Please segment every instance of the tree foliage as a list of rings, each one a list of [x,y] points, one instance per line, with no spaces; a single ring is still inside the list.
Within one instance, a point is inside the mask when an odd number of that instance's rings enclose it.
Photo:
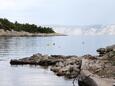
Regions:
[[[37,25],[33,24],[25,23],[27,24],[22,24],[17,22],[17,21],[14,23],[9,21],[8,19],[4,18],[0,18],[0,26],[1,24],[4,28],[2,29],[10,30],[19,31],[23,31],[33,33],[55,33],[55,32],[52,28],[48,27],[43,27],[39,26],[39,28]]]

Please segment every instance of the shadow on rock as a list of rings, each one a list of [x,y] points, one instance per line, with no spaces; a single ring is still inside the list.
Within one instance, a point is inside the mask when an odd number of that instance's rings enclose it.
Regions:
[[[78,85],[81,86],[98,86],[94,80],[88,76],[84,76],[80,75],[80,77],[78,79]]]

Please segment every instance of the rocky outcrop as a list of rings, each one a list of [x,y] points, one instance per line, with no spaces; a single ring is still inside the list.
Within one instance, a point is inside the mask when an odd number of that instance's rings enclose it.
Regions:
[[[60,76],[64,76],[66,78],[71,78],[69,79],[77,77],[80,71],[81,64],[81,60],[78,58],[76,57],[78,56],[69,56],[55,55],[47,56],[49,55],[43,55],[39,53],[38,54],[34,54],[33,56],[21,59],[15,60],[15,59],[10,61],[10,64],[15,65],[22,65],[27,64],[36,65],[47,66],[51,66],[51,69],[50,70],[54,72],[56,75]]]
[[[34,54],[33,56],[21,59],[15,60],[15,59],[10,61],[10,64],[15,65],[20,65],[26,64],[46,66],[50,66],[50,70],[54,72],[57,76],[64,76],[66,78],[71,79],[75,79],[77,78],[79,85],[80,86],[114,86],[115,78],[115,45],[113,45],[105,48],[101,48],[96,51],[100,54],[96,56],[88,55],[90,54],[79,57],[77,56],[72,56],[54,55],[43,55],[39,53],[38,54]]]
[[[89,82],[87,81],[89,78],[93,80],[92,82],[93,82],[97,83],[94,85],[87,85],[90,86],[95,86],[97,84],[97,86],[114,86],[115,82],[115,45],[111,45],[113,46],[108,46],[105,48],[96,49],[98,50],[96,51],[100,54],[99,55],[92,58],[92,56],[88,55],[82,56],[82,64],[81,69],[84,74],[85,75],[85,79],[84,79],[83,75],[82,78],[78,80],[80,80],[83,82],[81,83]],[[90,76],[88,77],[86,77],[86,76]]]
[[[51,67],[51,71],[55,72],[56,74],[56,75],[60,76],[64,76],[66,78],[70,78],[68,79],[75,78],[79,75],[80,71],[81,64],[81,60],[75,57],[75,56],[73,57],[68,57],[70,58],[64,57],[67,58],[62,61],[57,62],[56,65],[55,65]]]

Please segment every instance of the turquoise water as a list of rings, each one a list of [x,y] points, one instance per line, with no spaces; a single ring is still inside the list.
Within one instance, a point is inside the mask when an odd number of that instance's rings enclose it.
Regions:
[[[9,64],[9,60],[12,59],[27,57],[39,52],[39,53],[46,54],[53,54],[72,55],[76,55],[80,56],[84,54],[91,54],[95,55],[97,54],[96,51],[97,48],[104,47],[110,45],[115,44],[115,38],[114,36],[110,36],[105,35],[101,36],[61,36],[43,37],[0,37],[0,86],[72,86],[72,81],[66,80],[62,77],[58,77],[52,72],[48,70],[50,69],[39,67],[41,66],[28,66],[30,65],[24,66],[12,66]]]

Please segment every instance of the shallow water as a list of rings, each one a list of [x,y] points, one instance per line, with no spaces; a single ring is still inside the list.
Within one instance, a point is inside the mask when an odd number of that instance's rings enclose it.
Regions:
[[[30,56],[35,53],[50,54],[54,54],[73,55],[81,55],[89,53],[90,54],[96,55],[96,49],[102,47],[106,47],[104,46],[110,45],[115,43],[115,40],[114,36],[55,36],[53,37],[0,37],[0,86],[72,86],[72,81],[66,80],[62,77],[58,77],[52,72],[48,70],[50,69],[45,69],[39,66],[28,66],[30,65],[22,66],[12,66],[9,64],[9,60],[12,59],[21,58],[25,57]]]
[[[0,86],[72,86],[72,81],[65,80],[61,77],[58,77],[52,72],[47,69],[45,69],[39,66],[28,66],[30,65],[22,66],[12,66],[8,64],[8,61],[1,61],[0,64]]]

